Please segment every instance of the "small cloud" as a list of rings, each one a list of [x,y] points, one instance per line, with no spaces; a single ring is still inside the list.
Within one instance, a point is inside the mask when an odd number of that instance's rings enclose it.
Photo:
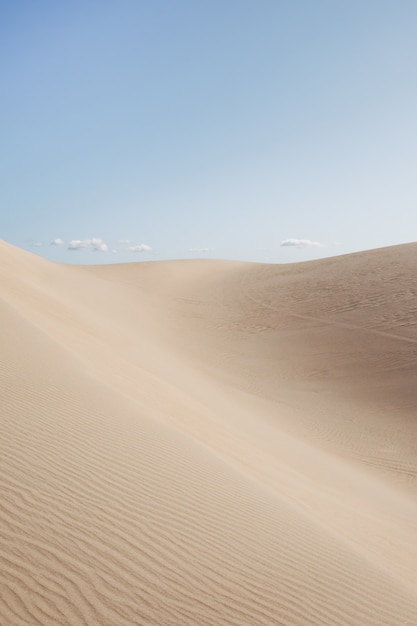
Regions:
[[[31,242],[31,244],[33,247],[42,247],[43,245],[43,243],[42,242],[35,241]]]
[[[98,238],[91,238],[93,239],[79,240],[75,239],[70,241],[67,247],[69,250],[90,249],[96,251],[107,252],[109,249],[106,243],[102,239]]]
[[[50,244],[56,246],[60,246],[65,245],[65,241],[60,238],[56,238],[50,242]]]
[[[152,251],[152,249],[149,245],[145,244],[138,244],[140,245],[136,245],[130,246],[126,249],[130,252],[147,252]]]
[[[71,240],[68,245],[68,249],[70,250],[74,250],[83,249],[89,247],[89,240]]]
[[[129,244],[130,242],[130,240],[128,239],[122,239],[118,240],[118,243],[121,244]]]
[[[200,248],[190,248],[189,251],[192,252],[212,252],[216,250],[216,248],[210,247],[204,247]]]
[[[113,254],[117,254],[117,250],[116,249],[112,249],[111,252]]]
[[[291,239],[286,239],[281,242],[280,247],[294,247],[298,248],[315,247],[322,247],[322,244],[316,241],[306,239],[302,239],[290,238]]]
[[[96,251],[104,252],[108,252],[109,250],[108,245],[103,242],[104,243],[100,243],[93,246],[93,250]]]

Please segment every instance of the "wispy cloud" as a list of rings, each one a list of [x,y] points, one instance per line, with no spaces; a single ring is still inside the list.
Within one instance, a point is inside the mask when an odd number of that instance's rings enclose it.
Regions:
[[[93,249],[94,251],[107,252],[109,251],[109,248],[107,244],[103,242],[93,247]]]
[[[315,247],[317,248],[322,246],[323,245],[319,242],[306,239],[289,238],[282,241],[280,245],[282,247],[294,247],[298,248]]]
[[[125,244],[126,247],[117,249],[117,247],[110,247],[103,239],[95,237],[96,238],[82,239],[73,239],[66,242],[66,241],[60,238],[55,238],[49,243],[54,246],[65,246],[69,251],[84,250],[88,250],[100,252],[109,252],[116,255],[119,252],[126,251],[135,253],[152,251],[152,247],[147,244],[143,243],[136,245],[126,246],[131,243],[131,240],[125,239],[118,240],[117,244]]]
[[[43,245],[43,243],[38,241],[35,241],[31,242],[31,244],[33,247],[42,247]]]
[[[109,250],[108,246],[102,239],[98,238],[93,238],[91,239],[87,239],[83,240],[75,239],[70,241],[67,246],[68,250],[72,250],[89,249],[96,251],[106,252]]]
[[[74,250],[83,249],[89,247],[89,240],[71,240],[68,245],[68,249],[70,250]]]
[[[212,247],[205,247],[199,248],[195,247],[188,250],[191,252],[212,252],[216,250],[216,248]]]
[[[149,246],[149,245],[142,243],[143,244],[133,245],[128,247],[127,250],[127,251],[132,252],[147,252],[152,251],[152,247]]]

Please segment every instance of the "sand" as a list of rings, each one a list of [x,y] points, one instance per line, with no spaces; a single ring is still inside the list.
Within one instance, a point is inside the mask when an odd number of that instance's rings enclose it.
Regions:
[[[417,624],[417,443],[416,430],[417,284],[417,243],[294,265],[274,265],[196,260],[81,267],[55,264],[0,242],[0,625],[52,625],[288,625],[371,626]]]

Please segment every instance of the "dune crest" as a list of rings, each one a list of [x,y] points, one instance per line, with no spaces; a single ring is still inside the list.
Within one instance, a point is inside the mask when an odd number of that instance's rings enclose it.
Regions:
[[[415,437],[417,325],[416,244],[412,244],[308,263],[281,266],[219,261],[175,261],[89,267],[56,265],[0,241],[0,623],[18,625],[155,625],[397,625],[417,623],[417,446]]]

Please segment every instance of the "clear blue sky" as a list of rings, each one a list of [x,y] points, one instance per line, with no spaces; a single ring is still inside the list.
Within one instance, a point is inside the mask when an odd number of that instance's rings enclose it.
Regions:
[[[417,1],[411,0],[74,0],[65,3],[54,0],[0,0],[0,238],[59,262],[92,263],[206,256],[273,262],[302,260],[417,240]]]

